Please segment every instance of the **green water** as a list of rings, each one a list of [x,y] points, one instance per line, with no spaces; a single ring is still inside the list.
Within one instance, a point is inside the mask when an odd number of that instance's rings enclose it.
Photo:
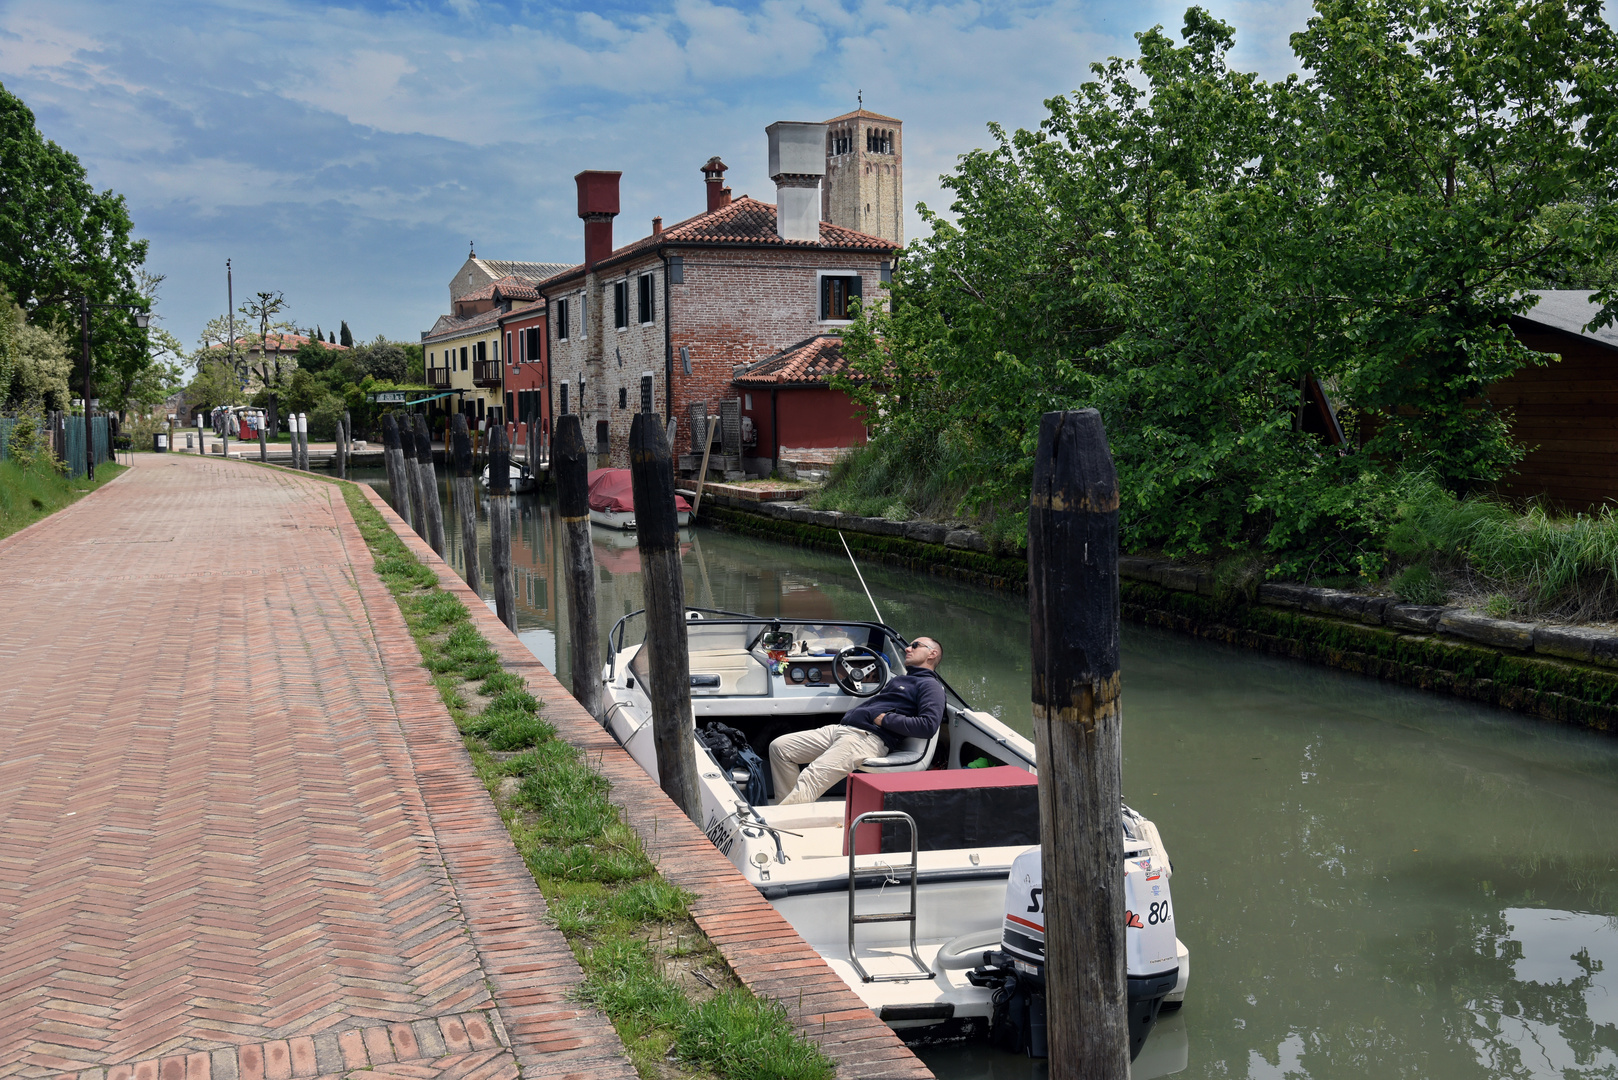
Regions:
[[[1158,823],[1171,853],[1179,937],[1189,946],[1193,971],[1185,1008],[1152,1038],[1184,1047],[1180,1076],[1296,1080],[1333,1078],[1618,1077],[1618,967],[1618,825],[1618,742],[1382,683],[1126,625],[1123,656],[1125,796]],[[1027,606],[1020,600],[873,565],[865,575],[885,620],[909,636],[933,635],[946,649],[941,672],[967,700],[1028,732]],[[684,560],[688,604],[797,617],[870,617],[870,607],[847,561],[701,529],[691,532]],[[522,638],[556,670],[557,539],[544,497],[519,497],[513,528]],[[596,531],[602,633],[620,614],[642,606],[637,556],[630,541]],[[942,1078],[1042,1077],[1044,1066],[976,1048],[922,1051]],[[450,561],[460,566],[458,537],[452,537]]]

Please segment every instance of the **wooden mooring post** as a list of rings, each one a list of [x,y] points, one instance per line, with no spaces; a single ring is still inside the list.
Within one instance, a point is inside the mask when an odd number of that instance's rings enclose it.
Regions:
[[[497,616],[515,634],[518,630],[515,608],[515,590],[512,563],[510,520],[512,505],[511,498],[509,441],[502,425],[490,431],[489,450],[489,512],[493,585]]]
[[[654,413],[636,413],[629,438],[629,455],[646,616],[646,647],[648,651],[654,744],[661,788],[701,828],[701,806],[695,756],[689,669],[688,640],[671,449],[659,418]]]
[[[422,518],[427,531],[420,534],[440,557],[444,557],[445,549],[442,508],[438,493],[436,471],[434,467],[431,434],[424,416],[416,414],[414,425],[415,446],[417,453],[417,493],[422,505]]]
[[[296,418],[297,432],[296,438],[297,448],[297,468],[304,471],[309,471],[307,419],[307,413],[299,413]]]
[[[347,447],[345,426],[343,421],[338,421],[335,440],[335,463],[338,479],[346,479],[347,463]]]
[[[267,462],[267,434],[265,426],[261,424],[259,430],[259,439],[260,459],[261,463]]]
[[[1129,1070],[1121,798],[1121,715],[1119,705],[1118,483],[1100,415],[1093,409],[1045,413],[1041,426],[1030,501],[1028,562],[1032,658],[1032,704],[1039,771],[1050,1080],[1126,1080]]]
[[[464,565],[464,578],[474,592],[481,593],[481,578],[476,521],[476,494],[469,431],[465,416],[458,413],[452,417],[451,429],[453,444],[454,482],[454,497],[460,524]]]
[[[596,577],[588,505],[588,456],[578,415],[569,413],[558,419],[553,434],[551,467],[557,486],[558,509],[563,533],[562,573],[568,610],[572,695],[598,720],[601,716],[602,689],[600,679],[601,656],[596,606]]]
[[[384,453],[384,464],[387,472],[392,503],[399,516],[407,523],[412,520],[410,491],[412,486],[405,469],[398,421],[393,413],[389,412],[383,415],[382,422]]]

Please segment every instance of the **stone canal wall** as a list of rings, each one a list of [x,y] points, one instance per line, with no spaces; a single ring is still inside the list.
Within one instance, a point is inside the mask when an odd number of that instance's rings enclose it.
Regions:
[[[1395,598],[1291,584],[1221,582],[1211,570],[1149,558],[1120,558],[1120,589],[1123,615],[1131,621],[1448,694],[1594,730],[1618,732],[1618,633],[1600,628],[1527,623],[1494,619],[1459,608],[1403,604]],[[858,558],[1014,592],[1026,592],[1027,564],[1021,553],[995,552],[978,532],[922,522],[897,522],[808,509],[800,505],[760,503],[721,496],[701,514],[704,525],[841,554],[840,531]]]

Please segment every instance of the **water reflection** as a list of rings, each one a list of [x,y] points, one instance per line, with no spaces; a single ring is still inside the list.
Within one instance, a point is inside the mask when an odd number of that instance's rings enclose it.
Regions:
[[[1124,628],[1125,792],[1131,802],[1159,822],[1173,859],[1180,935],[1192,950],[1193,976],[1185,1009],[1152,1041],[1134,1074],[1264,1078],[1589,1078],[1618,1076],[1618,743],[1347,675],[1258,656],[1169,634]],[[941,671],[968,700],[1028,732],[1027,614],[1023,601],[873,565],[865,573],[885,619],[908,635],[934,635],[947,650]],[[698,529],[683,548],[688,603],[817,619],[870,617],[870,607],[845,559]],[[513,541],[522,639],[566,682],[569,676],[555,646],[563,599],[556,576],[558,534],[542,495],[514,499]],[[601,630],[642,604],[638,559],[630,539],[596,530]],[[941,1077],[1042,1077],[1043,1066],[973,1047],[922,1052]],[[450,538],[450,562],[460,566],[459,536]]]

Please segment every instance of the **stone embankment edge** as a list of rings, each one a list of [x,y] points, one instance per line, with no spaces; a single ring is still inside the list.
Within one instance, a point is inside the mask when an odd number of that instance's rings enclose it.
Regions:
[[[1459,608],[1403,604],[1396,598],[1292,584],[1222,585],[1211,569],[1128,555],[1118,561],[1123,615],[1132,621],[1469,699],[1593,730],[1618,732],[1618,633],[1597,628],[1497,620]],[[996,553],[978,532],[922,522],[898,522],[813,510],[801,505],[745,503],[727,499],[702,516],[705,525],[841,554],[840,530],[857,555],[916,571],[1016,592],[1026,591],[1027,563],[1021,555]]]
[[[695,895],[691,916],[739,979],[751,992],[784,1005],[796,1030],[819,1047],[835,1063],[839,1078],[930,1078],[932,1074],[907,1047],[847,986],[648,776],[449,566],[424,542],[368,484],[358,484],[360,490],[417,558],[437,572],[441,587],[457,596],[469,609],[473,623],[500,656],[503,668],[526,679],[531,692],[543,702],[542,714],[563,739],[579,749],[611,785],[610,798],[639,836],[663,878]]]

